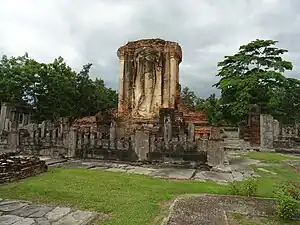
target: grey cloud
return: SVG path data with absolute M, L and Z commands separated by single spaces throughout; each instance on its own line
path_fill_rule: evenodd
M 288 48 L 289 54 L 285 57 L 294 63 L 294 70 L 286 74 L 290 76 L 299 77 L 300 65 L 300 47 L 298 46 L 300 21 L 300 0 L 233 0 L 229 1 L 219 0 L 190 0 L 182 1 L 166 0 L 162 1 L 156 0 L 90 0 L 88 4 L 79 0 L 65 0 L 57 1 L 45 0 L 51 8 L 46 17 L 37 10 L 45 10 L 42 5 L 32 0 L 28 0 L 26 10 L 32 11 L 27 13 L 19 11 L 17 13 L 1 14 L 1 8 L 6 9 L 8 5 L 15 4 L 10 1 L 0 1 L 0 27 L 2 31 L 0 35 L 0 50 L 12 54 L 23 54 L 24 49 L 40 60 L 44 60 L 61 55 L 77 70 L 84 64 L 90 62 L 94 65 L 91 72 L 93 77 L 101 77 L 109 87 L 117 88 L 117 84 L 119 73 L 119 66 L 116 52 L 119 46 L 131 40 L 156 37 L 179 42 L 183 50 L 183 61 L 180 68 L 180 81 L 183 86 L 188 86 L 204 98 L 219 91 L 211 86 L 218 81 L 217 72 L 217 62 L 222 60 L 225 55 L 233 54 L 238 50 L 239 46 L 257 38 L 268 38 L 278 40 L 281 47 Z M 18 26 L 33 32 L 26 40 L 19 32 Z M 35 44 L 33 39 L 37 39 L 43 44 Z M 10 43 L 10 40 L 16 43 Z

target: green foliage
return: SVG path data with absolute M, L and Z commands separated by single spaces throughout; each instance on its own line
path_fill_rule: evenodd
M 263 113 L 270 113 L 272 110 L 281 106 L 282 101 L 274 99 L 278 97 L 278 93 L 283 93 L 288 82 L 282 73 L 287 70 L 292 70 L 293 67 L 291 62 L 282 59 L 281 55 L 287 52 L 287 50 L 274 47 L 277 41 L 269 40 L 255 40 L 246 45 L 242 45 L 237 53 L 231 56 L 225 56 L 224 61 L 218 63 L 219 71 L 217 75 L 221 77 L 220 81 L 214 85 L 221 90 L 221 100 L 222 110 L 225 118 L 233 123 L 238 123 L 244 120 L 247 116 L 249 109 L 252 104 L 256 104 L 260 106 Z
M 181 94 L 182 99 L 186 105 L 192 109 L 196 110 L 201 111 L 206 115 L 206 117 L 211 124 L 218 125 L 224 122 L 222 119 L 223 119 L 223 115 L 220 109 L 220 102 L 218 98 L 217 98 L 215 94 L 210 95 L 210 97 L 203 99 L 199 97 L 192 91 L 187 87 L 184 87 Z
M 232 195 L 241 195 L 241 184 L 239 182 L 235 181 L 231 183 L 230 182 L 229 190 L 229 194 Z
M 103 80 L 97 78 L 94 82 L 89 76 L 89 72 L 91 68 L 92 64 L 83 65 L 83 69 L 76 75 L 76 98 L 77 104 L 75 112 L 74 117 L 79 117 L 89 115 L 93 115 L 97 113 L 100 109 L 104 109 L 113 108 L 117 106 L 117 92 L 109 88 L 106 88 Z
M 181 97 L 185 104 L 191 108 L 194 108 L 196 104 L 197 101 L 199 101 L 199 99 L 196 94 L 187 87 L 184 87 L 181 93 Z
M 257 179 L 253 178 L 249 178 L 242 182 L 237 182 L 235 181 L 231 183 L 229 189 L 229 193 L 232 195 L 250 196 L 255 196 L 257 192 L 258 187 L 258 183 Z
M 219 99 L 217 98 L 216 98 L 215 94 L 212 94 L 211 96 L 206 99 L 201 101 L 197 101 L 195 108 L 198 110 L 203 111 L 205 114 L 210 124 L 217 125 L 224 123 L 223 118 L 223 116 Z
M 10 102 L 20 104 L 31 105 L 36 111 L 35 116 L 37 120 L 52 120 L 61 117 L 66 117 L 73 118 L 95 114 L 101 110 L 117 106 L 117 92 L 111 89 L 105 87 L 104 81 L 101 79 L 92 80 L 89 75 L 92 64 L 84 65 L 82 70 L 78 74 L 68 66 L 66 64 L 63 58 L 59 57 L 51 63 L 40 63 L 33 59 L 29 58 L 27 52 L 24 56 L 8 58 L 6 55 L 2 56 L 0 63 L 0 102 Z
M 277 206 L 276 210 L 277 214 L 280 218 L 287 219 L 292 219 L 300 210 L 300 190 L 298 186 L 294 184 L 290 183 L 285 183 L 280 186 L 279 186 L 275 192 L 275 195 L 277 199 Z

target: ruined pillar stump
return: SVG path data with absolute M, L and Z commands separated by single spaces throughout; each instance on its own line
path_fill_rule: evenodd
M 265 114 L 261 114 L 263 115 L 260 115 L 260 144 L 261 150 L 269 150 L 273 148 L 274 136 L 274 126 L 273 122 L 274 122 L 273 116 Z
M 146 39 L 126 43 L 127 44 L 119 48 L 117 53 L 120 61 L 119 94 L 118 112 L 119 116 L 126 115 L 136 118 L 151 119 L 155 117 L 158 117 L 160 108 L 176 108 L 178 103 L 177 101 L 179 81 L 179 64 L 182 59 L 182 50 L 178 43 L 167 41 L 160 39 Z

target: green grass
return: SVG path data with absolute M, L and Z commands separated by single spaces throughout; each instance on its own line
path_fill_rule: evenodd
M 171 181 L 140 175 L 92 170 L 80 169 L 55 169 L 43 174 L 17 182 L 0 186 L 0 198 L 22 199 L 29 200 L 34 202 L 51 203 L 77 208 L 102 212 L 107 213 L 111 215 L 111 219 L 104 222 L 107 225 L 129 225 L 152 224 L 154 219 L 161 214 L 162 207 L 167 201 L 175 199 L 178 195 L 190 193 L 202 193 L 225 194 L 229 193 L 229 186 L 224 186 L 211 182 L 183 181 Z M 273 192 L 278 184 L 285 182 L 294 182 L 300 184 L 300 174 L 288 165 L 280 162 L 291 157 L 275 153 L 255 152 L 250 152 L 245 156 L 273 163 L 279 163 L 279 165 L 271 166 L 252 166 L 256 173 L 260 175 L 257 196 L 264 197 L 274 197 Z M 258 170 L 258 167 L 273 171 L 276 175 Z
M 252 166 L 255 172 L 261 176 L 259 180 L 258 192 L 257 195 L 261 197 L 274 197 L 273 194 L 274 191 L 277 186 L 285 182 L 299 184 L 300 184 L 300 173 L 298 172 L 293 168 L 288 165 L 284 164 L 280 164 L 279 166 L 257 166 L 254 165 Z M 268 170 L 276 173 L 276 175 L 270 174 L 270 173 L 257 170 L 258 167 L 260 168 L 264 168 Z
M 252 151 L 242 156 L 249 158 L 262 161 L 268 163 L 279 163 L 283 161 L 284 160 L 288 160 L 299 159 L 300 161 L 300 157 L 288 156 L 290 155 L 284 155 L 279 153 L 269 152 L 258 152 Z
M 160 214 L 161 204 L 169 200 L 173 199 L 178 195 L 188 193 L 199 193 L 203 192 L 210 193 L 227 194 L 228 187 L 215 184 L 211 182 L 196 182 L 190 181 L 186 182 L 174 181 L 170 181 L 139 175 L 78 169 L 57 169 L 44 174 L 14 183 L 0 186 L 0 197 L 5 198 L 12 198 L 30 200 L 35 202 L 52 203 L 56 203 L 82 209 L 93 210 L 111 214 L 111 219 L 107 220 L 105 224 L 124 225 L 130 225 L 151 224 L 155 217 Z

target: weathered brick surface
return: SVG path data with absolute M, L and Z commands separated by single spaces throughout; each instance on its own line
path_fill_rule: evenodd
M 0 183 L 9 182 L 17 180 L 36 175 L 37 174 L 47 171 L 47 166 L 44 161 L 42 161 L 35 157 L 26 158 L 14 157 L 13 154 L 5 153 L 7 154 L 1 154 L 0 157 Z

